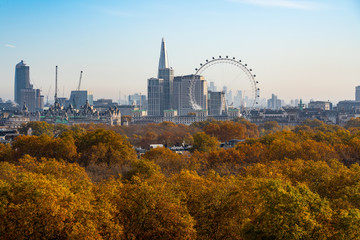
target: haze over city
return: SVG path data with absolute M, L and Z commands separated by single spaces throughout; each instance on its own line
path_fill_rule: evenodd
M 30 73 L 31 81 L 46 94 L 50 88 L 53 97 L 55 64 L 59 66 L 59 95 L 69 97 L 71 90 L 77 87 L 80 69 L 84 71 L 82 87 L 94 92 L 94 98 L 111 98 L 117 101 L 120 91 L 122 96 L 137 92 L 146 93 L 147 79 L 157 75 L 160 41 L 162 37 L 166 39 L 169 63 L 177 75 L 193 74 L 200 63 L 213 56 L 226 55 L 244 60 L 253 70 L 260 82 L 261 98 L 269 98 L 273 92 L 286 101 L 295 98 L 337 101 L 347 99 L 354 99 L 354 87 L 360 84 L 360 3 L 355 0 L 336 1 L 256 0 L 167 1 L 87 1 L 83 0 L 67 1 L 19 1 L 1 0 L 0 5 L 1 36 L 0 49 L 0 97 L 4 99 L 14 99 L 13 93 L 15 64 L 23 59 L 31 68 Z

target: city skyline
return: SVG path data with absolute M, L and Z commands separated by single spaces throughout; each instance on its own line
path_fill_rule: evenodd
M 174 68 L 175 76 L 192 74 L 199 63 L 212 56 L 227 55 L 243 59 L 252 67 L 260 82 L 261 98 L 270 98 L 272 92 L 287 101 L 301 98 L 307 101 L 311 99 L 337 101 L 345 99 L 355 99 L 354 88 L 360 84 L 360 71 L 358 65 L 360 61 L 360 4 L 355 1 L 286 1 L 235 0 L 183 2 L 179 3 L 158 1 L 132 3 L 128 2 L 103 1 L 100 6 L 94 1 L 56 1 L 49 3 L 38 1 L 0 1 L 0 21 L 8 23 L 0 26 L 2 34 L 0 65 L 0 97 L 4 99 L 14 99 L 12 91 L 14 84 L 14 65 L 23 58 L 31 68 L 30 78 L 35 88 L 42 88 L 42 94 L 46 96 L 50 88 L 50 99 L 54 94 L 55 65 L 59 65 L 59 96 L 70 97 L 70 91 L 76 89 L 80 70 L 84 71 L 82 88 L 93 92 L 95 98 L 111 98 L 117 101 L 120 91 L 122 96 L 137 93 L 146 93 L 147 79 L 157 76 L 159 42 L 163 36 L 167 44 L 167 50 L 170 57 L 169 66 Z

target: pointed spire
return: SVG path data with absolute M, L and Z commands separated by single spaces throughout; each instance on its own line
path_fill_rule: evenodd
M 169 68 L 168 63 L 168 59 L 167 55 L 166 46 L 164 38 L 162 38 L 161 49 L 159 63 L 159 70 L 162 69 L 164 69 Z

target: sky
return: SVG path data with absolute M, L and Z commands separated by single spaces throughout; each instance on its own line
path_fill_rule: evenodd
M 193 74 L 201 62 L 214 56 L 227 55 L 241 59 L 251 67 L 259 82 L 261 98 L 269 98 L 275 93 L 280 99 L 329 100 L 335 102 L 342 100 L 351 100 L 355 98 L 355 86 L 360 85 L 360 1 L 356 0 L 170 0 L 36 0 L 0 0 L 0 98 L 7 100 L 14 98 L 14 81 L 15 65 L 23 59 L 30 67 L 30 76 L 35 88 L 42 89 L 42 94 L 52 99 L 54 95 L 55 65 L 59 66 L 59 96 L 69 97 L 70 91 L 77 88 L 81 69 L 83 73 L 81 89 L 92 91 L 95 99 L 105 98 L 124 99 L 126 95 L 137 93 L 147 94 L 147 78 L 156 77 L 162 36 L 166 41 L 169 63 L 177 75 Z

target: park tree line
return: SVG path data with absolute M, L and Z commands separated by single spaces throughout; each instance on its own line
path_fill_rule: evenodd
M 33 136 L 18 136 L 11 145 L 0 145 L 0 239 L 308 239 L 360 239 L 360 119 L 353 119 L 344 127 L 328 125 L 316 120 L 308 120 L 296 127 L 281 127 L 275 121 L 258 126 L 241 119 L 229 122 L 207 121 L 188 126 L 169 123 L 143 125 L 137 129 L 133 126 L 112 127 L 99 125 L 85 125 L 79 126 L 51 125 L 41 122 L 30 123 L 21 129 L 25 134 L 31 127 Z M 144 139 L 148 131 L 160 141 L 162 135 L 173 131 L 178 136 L 156 143 L 181 144 L 187 141 L 193 145 L 192 151 L 181 156 L 166 148 L 151 149 L 138 159 L 133 147 L 136 141 L 148 144 Z M 220 143 L 235 138 L 246 139 L 231 149 L 219 149 Z

